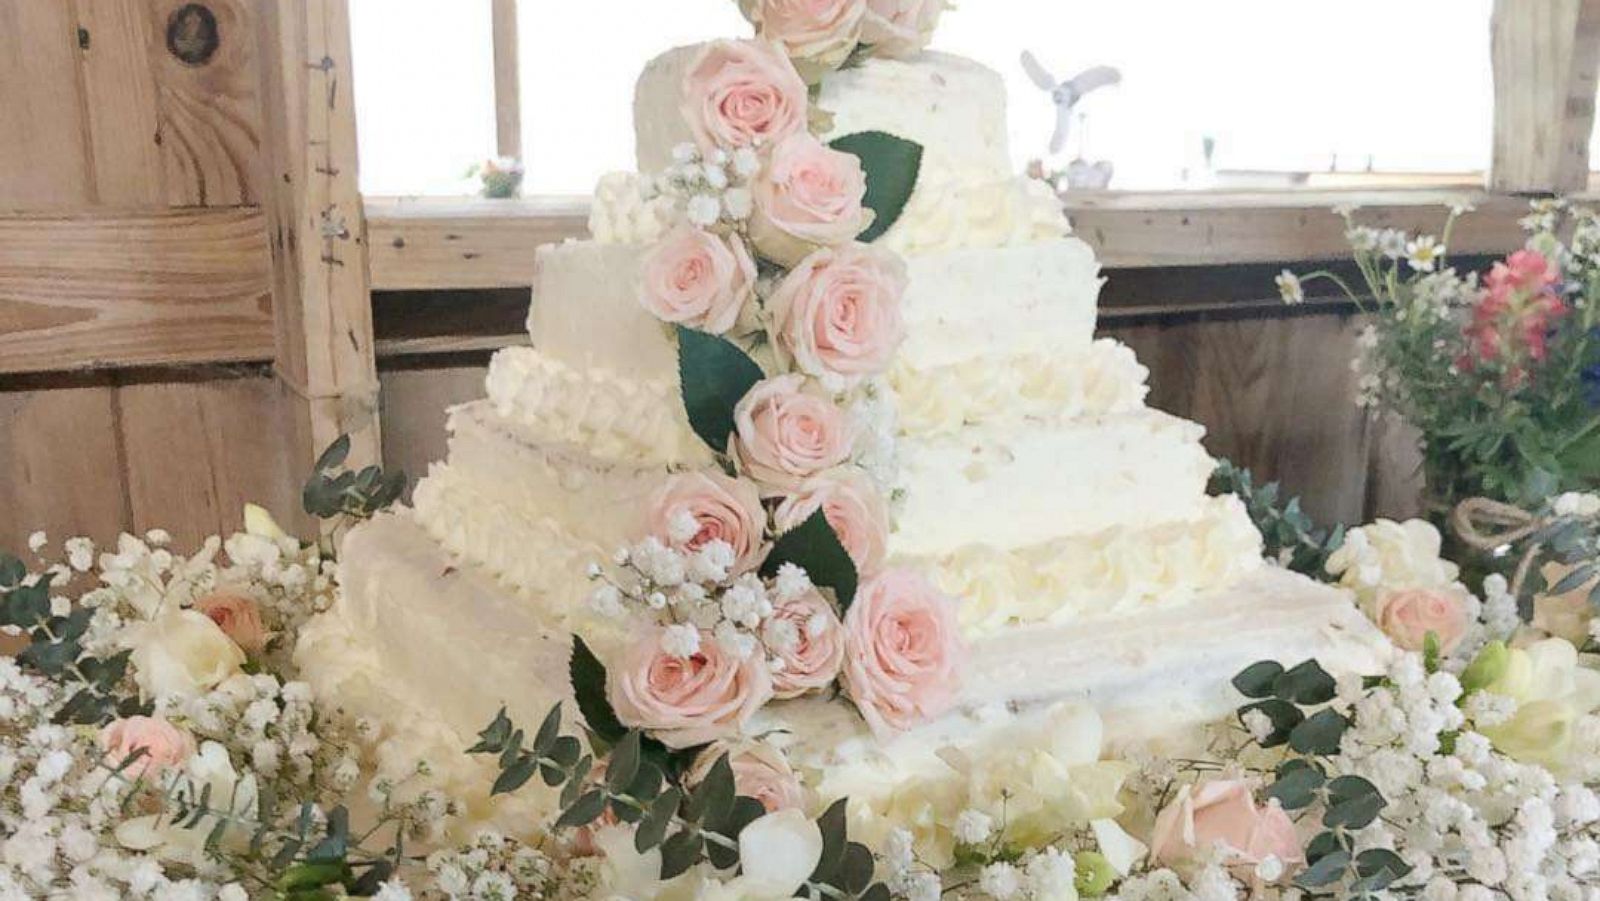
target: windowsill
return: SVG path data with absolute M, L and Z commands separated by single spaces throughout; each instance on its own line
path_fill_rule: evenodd
M 1343 221 L 1332 211 L 1338 206 L 1356 206 L 1356 219 L 1368 225 L 1438 233 L 1451 205 L 1466 203 L 1474 208 L 1453 229 L 1450 249 L 1457 254 L 1499 254 L 1516 248 L 1523 240 L 1517 222 L 1528 210 L 1522 198 L 1490 195 L 1471 183 L 1456 187 L 1171 191 L 1144 192 L 1102 191 L 1071 194 L 1065 205 L 1076 235 L 1094 247 L 1104 267 L 1114 269 L 1312 261 L 1344 258 L 1348 254 Z M 587 236 L 588 197 L 562 196 L 515 199 L 369 197 L 366 202 L 374 290 L 525 287 L 531 285 L 537 246 Z

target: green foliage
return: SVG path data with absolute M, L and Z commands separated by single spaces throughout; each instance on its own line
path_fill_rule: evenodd
M 405 472 L 398 470 L 387 472 L 375 465 L 352 471 L 343 468 L 351 448 L 350 435 L 342 435 L 322 452 L 302 490 L 302 503 L 306 513 L 321 519 L 348 517 L 358 520 L 368 519 L 397 501 L 404 492 L 406 484 Z
M 1212 495 L 1234 494 L 1243 502 L 1252 521 L 1263 537 L 1265 557 L 1281 562 L 1288 569 L 1321 581 L 1331 581 L 1325 567 L 1328 557 L 1343 543 L 1344 527 L 1339 525 L 1331 533 L 1318 527 L 1302 509 L 1299 498 L 1291 498 L 1280 507 L 1281 486 L 1275 482 L 1258 487 L 1250 470 L 1222 459 L 1212 475 L 1209 490 Z
M 82 642 L 93 618 L 93 609 L 74 604 L 65 615 L 53 614 L 51 598 L 52 574 L 44 572 L 31 579 L 20 559 L 10 555 L 0 555 L 0 625 L 14 627 L 26 633 L 28 644 L 16 657 L 19 664 L 74 691 L 53 717 L 60 724 L 100 725 L 119 716 L 136 714 L 146 710 L 126 680 L 131 651 L 123 650 L 100 658 L 85 652 Z
M 697 435 L 717 454 L 726 454 L 730 437 L 734 431 L 734 408 L 749 390 L 764 377 L 762 370 L 751 358 L 731 342 L 721 337 L 679 326 L 677 330 L 679 353 L 679 372 L 683 403 L 690 423 Z
M 920 144 L 879 131 L 868 131 L 842 136 L 830 142 L 832 148 L 855 155 L 860 159 L 867 183 L 864 205 L 875 213 L 874 220 L 858 237 L 861 242 L 870 243 L 882 235 L 899 219 L 917 184 L 924 150 Z
M 627 731 L 611 745 L 603 779 L 592 778 L 594 757 L 582 753 L 578 737 L 561 734 L 561 706 L 556 704 L 545 717 L 531 745 L 503 708 L 479 734 L 469 753 L 497 756 L 500 770 L 493 789 L 496 794 L 519 789 L 536 770 L 554 775 L 545 781 L 561 788 L 561 809 L 555 829 L 579 828 L 593 823 L 608 811 L 635 827 L 634 844 L 639 853 L 660 849 L 662 880 L 675 877 L 704 861 L 725 872 L 739 866 L 738 838 L 742 831 L 766 812 L 760 801 L 737 793 L 730 757 L 718 757 L 698 785 L 685 784 L 678 773 L 661 769 L 649 758 L 650 739 L 637 730 Z M 874 860 L 868 848 L 847 838 L 846 801 L 840 799 L 816 820 L 825 846 L 818 866 L 802 890 L 810 897 L 887 901 L 888 888 L 874 881 Z
M 805 570 L 813 584 L 833 591 L 842 613 L 847 610 L 854 598 L 858 585 L 859 576 L 854 563 L 820 508 L 799 525 L 778 537 L 761 568 L 761 576 L 772 578 L 784 563 L 791 563 Z

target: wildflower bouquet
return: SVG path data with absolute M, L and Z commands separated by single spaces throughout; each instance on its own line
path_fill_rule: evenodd
M 1560 201 L 1538 201 L 1523 223 L 1529 235 L 1527 246 L 1493 265 L 1486 274 L 1462 273 L 1447 265 L 1446 249 L 1452 226 L 1464 209 L 1453 209 L 1439 238 L 1357 225 L 1345 210 L 1349 238 L 1362 281 L 1359 290 L 1331 272 L 1281 273 L 1277 285 L 1288 303 L 1304 299 L 1304 283 L 1320 278 L 1335 281 L 1371 319 L 1360 339 L 1360 403 L 1397 413 L 1422 433 L 1428 493 L 1441 511 L 1468 497 L 1481 495 L 1520 504 L 1600 484 L 1600 245 L 1600 216 Z

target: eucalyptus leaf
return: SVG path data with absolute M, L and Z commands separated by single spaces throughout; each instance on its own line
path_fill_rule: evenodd
M 1308 806 L 1317 799 L 1317 790 L 1322 787 L 1325 778 L 1322 772 L 1312 767 L 1301 767 L 1279 776 L 1266 792 L 1267 797 L 1277 799 L 1285 810 L 1297 810 Z
M 1321 888 L 1335 883 L 1345 875 L 1351 859 L 1350 853 L 1345 850 L 1337 850 L 1324 855 L 1308 868 L 1297 876 L 1294 881 L 1297 885 L 1307 888 Z
M 10 589 L 20 585 L 27 574 L 27 569 L 22 560 L 8 553 L 0 553 L 0 589 Z
M 1273 682 L 1273 694 L 1279 698 L 1303 706 L 1321 704 L 1332 700 L 1336 694 L 1336 681 L 1314 660 L 1307 660 L 1284 672 Z
M 693 791 L 686 812 L 687 819 L 714 830 L 732 812 L 735 796 L 735 783 L 729 755 L 724 753 L 714 763 L 698 786 Z
M 606 799 L 603 791 L 595 790 L 582 795 L 571 805 L 564 810 L 554 823 L 554 829 L 574 828 L 588 825 L 604 813 Z
M 534 774 L 538 768 L 537 759 L 530 757 L 523 757 L 500 771 L 492 786 L 491 795 L 498 795 L 512 792 L 522 787 Z
M 687 871 L 700 861 L 705 840 L 697 833 L 685 830 L 669 836 L 660 846 L 662 859 L 660 877 L 663 881 L 672 879 Z
M 1283 666 L 1275 661 L 1261 661 L 1251 665 L 1233 677 L 1232 684 L 1245 698 L 1258 699 L 1271 697 L 1276 679 L 1285 672 Z
M 536 735 L 530 750 L 537 755 L 547 754 L 560 734 L 561 718 L 561 705 L 556 703 L 551 709 L 542 723 Z
M 1260 741 L 1261 747 L 1268 748 L 1280 746 L 1287 742 L 1293 729 L 1305 720 L 1304 714 L 1295 705 L 1280 699 L 1269 699 L 1256 702 L 1240 709 L 1239 716 L 1242 723 L 1246 714 L 1252 711 L 1258 711 L 1267 716 L 1273 727 L 1273 731 Z
M 1317 712 L 1291 730 L 1288 742 L 1291 749 L 1302 754 L 1321 756 L 1331 756 L 1339 752 L 1341 738 L 1349 726 L 1349 720 L 1343 715 L 1332 709 L 1324 709 Z
M 1326 831 L 1318 834 L 1307 844 L 1305 853 L 1307 864 L 1314 864 L 1329 854 L 1340 851 L 1348 852 L 1350 848 L 1347 840 L 1338 833 L 1331 831 Z
M 638 771 L 640 759 L 640 732 L 630 731 L 614 748 L 608 760 L 605 774 L 607 787 L 613 792 L 618 793 L 625 791 L 634 778 Z

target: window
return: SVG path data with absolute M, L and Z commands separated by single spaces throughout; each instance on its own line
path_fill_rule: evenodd
M 1091 96 L 1079 109 L 1085 117 L 1058 162 L 1079 155 L 1115 161 L 1117 187 L 1137 189 L 1326 183 L 1360 179 L 1363 172 L 1465 173 L 1487 169 L 1492 121 L 1492 79 L 1489 61 L 1489 0 L 1338 0 L 1334 2 L 1127 0 L 967 0 L 946 16 L 934 47 L 970 56 L 1000 71 L 1009 83 L 1012 148 L 1018 167 L 1045 153 L 1055 115 L 1047 97 L 1024 76 L 1017 58 L 1027 48 L 1062 77 L 1099 62 L 1119 66 L 1124 83 Z M 369 194 L 472 192 L 466 168 L 492 155 L 495 145 L 489 0 L 351 0 L 363 187 Z M 616 0 L 603 4 L 523 0 L 520 13 L 523 120 L 527 194 L 585 194 L 604 171 L 633 168 L 632 89 L 642 65 L 662 49 L 709 38 L 749 33 L 732 0 Z

